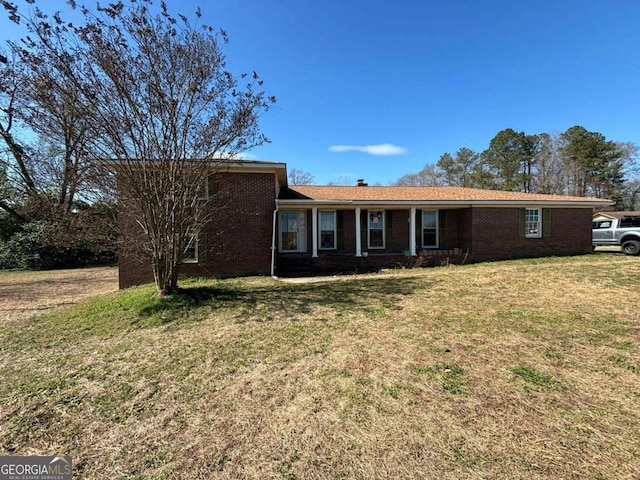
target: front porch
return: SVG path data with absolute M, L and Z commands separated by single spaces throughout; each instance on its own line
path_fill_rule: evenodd
M 409 268 L 419 266 L 440 265 L 463 262 L 463 251 L 468 251 L 464 236 L 458 234 L 462 231 L 469 231 L 468 222 L 470 216 L 462 214 L 466 209 L 443 209 L 439 208 L 421 209 L 414 206 L 399 207 L 387 205 L 361 207 L 327 206 L 306 209 L 281 209 L 279 217 L 279 239 L 276 275 L 293 276 L 351 272 L 374 271 L 383 268 Z
M 324 275 L 357 273 L 377 271 L 384 268 L 411 268 L 433 266 L 444 266 L 452 264 L 462 264 L 468 259 L 468 251 L 458 248 L 452 249 L 440 249 L 422 250 L 416 256 L 411 256 L 408 251 L 396 253 L 377 253 L 365 252 L 361 257 L 356 257 L 352 254 L 340 253 L 323 254 L 313 258 L 307 254 L 294 254 L 278 255 L 276 271 L 277 276 L 288 277 Z

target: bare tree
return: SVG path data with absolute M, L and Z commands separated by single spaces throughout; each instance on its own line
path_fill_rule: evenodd
M 544 133 L 539 135 L 540 139 L 540 150 L 537 155 L 535 161 L 536 169 L 532 184 L 532 191 L 536 193 L 562 195 L 567 194 L 567 173 L 561 151 L 561 141 L 559 133 Z
M 339 175 L 336 181 L 332 181 L 328 182 L 328 185 L 333 186 L 349 186 L 354 184 L 355 183 L 351 175 L 345 174 L 341 174 L 343 175 Z
M 638 145 L 632 142 L 616 142 L 618 149 L 621 153 L 624 166 L 625 182 L 620 186 L 619 201 L 616 205 L 617 210 L 626 210 L 635 211 L 640 210 L 640 163 L 637 156 L 639 148 Z
M 289 171 L 289 183 L 293 185 L 312 185 L 315 179 L 314 175 L 308 172 L 297 169 L 293 169 Z
M 117 171 L 120 200 L 139 232 L 137 242 L 143 257 L 150 260 L 158 293 L 163 296 L 176 290 L 183 253 L 206 220 L 206 209 L 197 194 L 224 157 L 233 158 L 236 154 L 268 141 L 258 128 L 259 117 L 276 99 L 256 90 L 263 84 L 257 74 L 243 75 L 244 87 L 239 86 L 239 79 L 228 72 L 220 46 L 228 41 L 226 33 L 191 21 L 184 15 L 171 16 L 164 2 L 154 12 L 151 0 L 139 0 L 125 4 L 122 0 L 97 9 L 96 13 L 80 6 L 84 22 L 80 25 L 65 23 L 57 13 L 50 18 L 36 8 L 34 14 L 25 18 L 11 2 L 1 1 L 11 16 L 27 22 L 31 35 L 16 51 L 25 62 L 42 58 L 57 73 L 49 78 L 54 84 L 48 87 L 55 91 L 71 90 L 73 104 L 81 109 L 85 134 L 84 150 L 95 166 L 108 167 Z M 68 1 L 74 9 L 77 3 Z
M 41 183 L 40 187 L 51 191 L 54 197 L 52 202 L 67 212 L 71 211 L 78 191 L 89 177 L 93 169 L 92 164 L 86 150 L 88 127 L 80 92 L 66 83 L 64 78 L 57 78 L 59 74 L 55 66 L 48 62 L 42 62 L 42 58 L 27 55 L 25 51 L 22 57 L 26 71 L 26 76 L 21 94 L 20 111 L 23 121 L 43 140 L 37 156 L 37 161 L 33 162 L 33 167 L 36 172 L 35 179 Z
M 394 184 L 398 186 L 438 186 L 443 185 L 441 174 L 436 164 L 426 164 L 424 168 L 417 173 L 411 174 L 407 174 L 399 178 Z
M 0 67 L 0 135 L 3 145 L 0 162 L 7 174 L 7 187 L 0 201 L 0 207 L 22 222 L 58 217 L 60 213 L 71 213 L 77 194 L 84 190 L 84 202 L 91 196 L 103 200 L 107 191 L 104 177 L 96 182 L 93 165 L 89 160 L 85 147 L 87 130 L 85 117 L 75 89 L 66 84 L 63 78 L 55 78 L 59 74 L 51 63 L 14 43 L 8 43 L 18 55 L 2 56 L 3 63 Z M 96 196 L 85 190 L 91 183 L 95 188 Z
M 86 129 L 82 128 L 82 115 L 73 101 L 68 101 L 49 79 L 55 72 L 43 58 L 32 58 L 29 64 L 22 56 L 12 53 L 0 56 L 0 207 L 3 211 L 0 235 L 7 241 L 15 237 L 10 245 L 22 245 L 15 248 L 2 244 L 4 266 L 33 268 L 81 265 L 94 262 L 112 261 L 115 249 L 114 218 L 111 176 L 96 177 L 82 147 Z
M 13 58 L 2 55 L 0 66 L 0 134 L 3 144 L 1 161 L 4 179 L 0 207 L 11 215 L 15 220 L 24 221 L 25 217 L 23 213 L 19 211 L 12 197 L 21 190 L 23 194 L 33 198 L 38 198 L 38 191 L 34 182 L 32 172 L 28 164 L 28 153 L 15 134 L 15 127 L 19 120 L 19 110 L 20 94 L 24 88 L 25 78 L 24 72 L 20 65 Z

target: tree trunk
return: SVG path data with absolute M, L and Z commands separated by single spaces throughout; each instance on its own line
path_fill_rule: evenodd
M 158 256 L 158 258 L 154 258 L 152 262 L 152 267 L 156 289 L 159 296 L 167 296 L 175 293 L 178 287 L 178 283 L 179 265 L 172 262 L 170 257 Z
M 3 200 L 0 200 L 0 208 L 1 208 L 11 215 L 14 219 L 20 222 L 26 221 L 26 219 L 23 215 L 19 213 Z
M 28 194 L 36 198 L 39 196 L 37 188 L 26 165 L 24 157 L 24 150 L 13 138 L 9 131 L 1 127 L 0 128 L 0 134 L 8 147 L 18 166 L 19 174 L 24 183 Z

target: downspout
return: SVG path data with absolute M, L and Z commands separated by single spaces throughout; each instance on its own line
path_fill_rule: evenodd
M 278 204 L 278 200 L 276 197 L 275 201 L 276 207 L 273 213 L 273 223 L 272 234 L 271 257 L 271 274 L 272 278 L 277 280 L 279 278 L 275 274 L 275 262 L 276 240 L 276 229 L 277 215 L 279 206 Z

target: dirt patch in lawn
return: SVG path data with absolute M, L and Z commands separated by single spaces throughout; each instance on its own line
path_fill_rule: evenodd
M 27 318 L 59 306 L 74 304 L 82 299 L 116 290 L 118 286 L 118 267 L 95 267 L 89 268 L 66 270 L 34 271 L 0 271 L 0 324 Z

